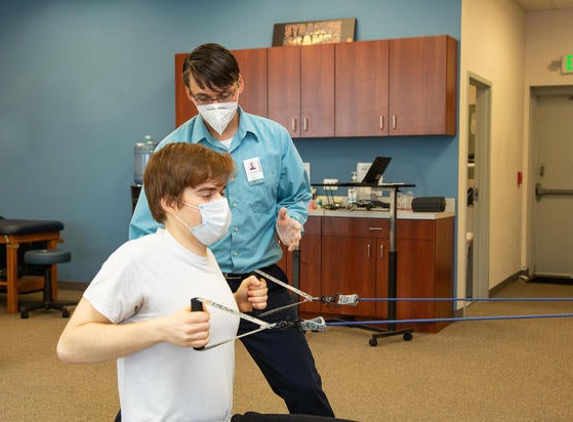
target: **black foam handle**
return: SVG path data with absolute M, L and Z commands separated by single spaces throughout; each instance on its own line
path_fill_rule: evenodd
M 196 298 L 192 298 L 191 301 L 191 312 L 199 311 L 203 311 L 203 307 L 202 302 L 201 302 Z
M 203 311 L 203 304 L 196 298 L 192 298 L 191 301 L 191 312 L 202 311 Z M 192 349 L 197 350 L 202 350 L 206 347 L 195 347 Z

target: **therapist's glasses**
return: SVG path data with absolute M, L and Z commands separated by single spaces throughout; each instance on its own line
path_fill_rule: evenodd
M 204 94 L 198 94 L 196 95 L 191 93 L 192 98 L 195 100 L 198 105 L 208 105 L 214 102 L 228 102 L 232 100 L 237 92 L 238 88 L 239 88 L 238 83 L 232 90 L 224 91 L 220 93 L 217 97 L 211 97 Z

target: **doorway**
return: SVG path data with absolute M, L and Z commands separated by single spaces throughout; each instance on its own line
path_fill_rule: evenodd
M 468 91 L 468 105 L 469 109 L 468 120 L 467 197 L 466 235 L 467 249 L 466 297 L 473 298 L 483 298 L 489 296 L 489 231 L 490 187 L 490 135 L 491 105 L 491 84 L 478 76 L 470 73 Z
M 531 176 L 534 193 L 530 202 L 532 271 L 533 281 L 561 281 L 565 279 L 573 281 L 573 226 L 571 219 L 573 212 L 573 146 L 570 141 L 573 128 L 573 86 L 563 87 L 542 87 L 532 89 L 531 96 L 532 105 L 531 110 L 532 157 Z

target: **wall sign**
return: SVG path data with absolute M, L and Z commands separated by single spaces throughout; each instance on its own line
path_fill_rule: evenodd
M 562 59 L 562 66 L 561 73 L 564 74 L 569 74 L 573 73 L 573 54 L 567 54 L 569 55 L 564 55 Z
M 328 44 L 354 41 L 354 37 L 356 22 L 356 18 L 347 18 L 341 19 L 316 21 L 285 23 L 279 23 L 274 25 L 273 38 L 272 46 L 283 46 L 292 45 L 296 46 L 322 44 Z

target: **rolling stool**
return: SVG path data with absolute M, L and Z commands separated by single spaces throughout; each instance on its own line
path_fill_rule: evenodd
M 26 251 L 24 255 L 24 261 L 28 264 L 42 266 L 45 272 L 45 278 L 43 294 L 43 302 L 37 302 L 21 305 L 20 310 L 21 318 L 28 318 L 28 311 L 40 309 L 58 309 L 62 311 L 62 317 L 67 318 L 70 314 L 66 307 L 69 305 L 76 305 L 78 302 L 70 301 L 53 301 L 52 288 L 51 271 L 52 265 L 71 261 L 71 253 L 55 249 L 39 249 Z

